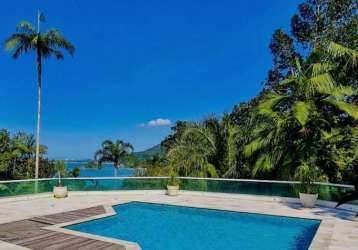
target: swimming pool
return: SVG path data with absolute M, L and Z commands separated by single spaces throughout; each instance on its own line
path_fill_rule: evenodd
M 257 250 L 261 249 L 272 250 L 307 250 L 319 226 L 320 221 L 314 220 L 236 212 L 158 204 L 134 202 L 114 206 L 117 215 L 69 226 L 65 228 L 87 233 L 129 241 L 137 242 L 143 250 L 218 250 L 230 250 L 234 249 Z

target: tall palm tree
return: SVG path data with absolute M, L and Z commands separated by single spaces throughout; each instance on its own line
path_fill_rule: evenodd
M 297 167 L 307 164 L 314 166 L 319 154 L 318 142 L 324 138 L 325 134 L 330 132 L 337 122 L 337 117 L 350 117 L 358 120 L 358 106 L 348 102 L 346 98 L 357 94 L 352 88 L 344 86 L 335 82 L 330 72 L 336 67 L 327 60 L 322 62 L 314 62 L 320 55 L 313 53 L 303 67 L 297 60 L 297 71 L 287 79 L 281 82 L 276 91 L 267 92 L 257 108 L 256 127 L 253 131 L 253 140 L 245 146 L 245 154 L 255 159 L 253 170 L 254 176 L 259 171 L 276 171 L 277 175 L 286 178 L 292 178 Z M 332 43 L 328 49 L 331 59 L 341 56 L 348 56 L 354 64 L 358 56 L 357 52 Z
M 94 157 L 95 159 L 98 163 L 100 165 L 104 162 L 113 162 L 114 166 L 116 170 L 120 167 L 121 163 L 122 160 L 133 152 L 133 146 L 129 143 L 125 142 L 121 140 L 117 140 L 114 142 L 111 140 L 105 140 L 102 144 L 102 148 L 96 151 Z
M 41 32 L 40 28 L 41 22 L 45 21 L 43 15 L 39 10 L 37 20 L 37 29 L 35 29 L 33 25 L 27 21 L 23 21 L 18 24 L 16 28 L 16 32 L 9 37 L 5 42 L 5 49 L 11 53 L 14 59 L 16 59 L 23 54 L 35 52 L 36 56 L 37 72 L 37 85 L 38 99 L 36 142 L 36 144 L 35 178 L 38 179 L 39 167 L 40 143 L 41 113 L 41 101 L 42 79 L 42 60 L 53 56 L 59 59 L 63 59 L 63 52 L 60 50 L 64 50 L 73 55 L 75 49 L 71 43 L 63 37 L 59 30 L 55 29 L 50 29 L 45 32 Z

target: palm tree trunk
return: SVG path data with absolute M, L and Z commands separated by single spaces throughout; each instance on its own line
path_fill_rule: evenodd
M 41 53 L 39 49 L 37 49 L 37 71 L 38 83 L 37 81 L 38 89 L 38 103 L 37 118 L 37 122 L 36 141 L 36 152 L 35 171 L 35 179 L 38 179 L 39 175 L 39 166 L 40 142 L 40 138 L 41 118 L 41 98 L 42 78 L 42 70 Z

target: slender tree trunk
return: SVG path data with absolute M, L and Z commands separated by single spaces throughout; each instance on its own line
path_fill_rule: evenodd
M 39 175 L 39 165 L 40 143 L 40 139 L 41 119 L 41 100 L 42 80 L 42 70 L 41 53 L 39 49 L 37 49 L 37 71 L 38 77 L 37 81 L 38 93 L 38 103 L 37 118 L 37 122 L 36 141 L 36 152 L 35 171 L 35 179 L 38 179 Z

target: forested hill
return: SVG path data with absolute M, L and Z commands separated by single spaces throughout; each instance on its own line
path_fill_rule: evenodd
M 158 144 L 144 151 L 139 152 L 135 152 L 133 153 L 140 161 L 145 160 L 150 158 L 155 155 L 159 154 L 160 156 L 164 156 L 165 154 L 165 152 L 163 148 L 160 144 Z

